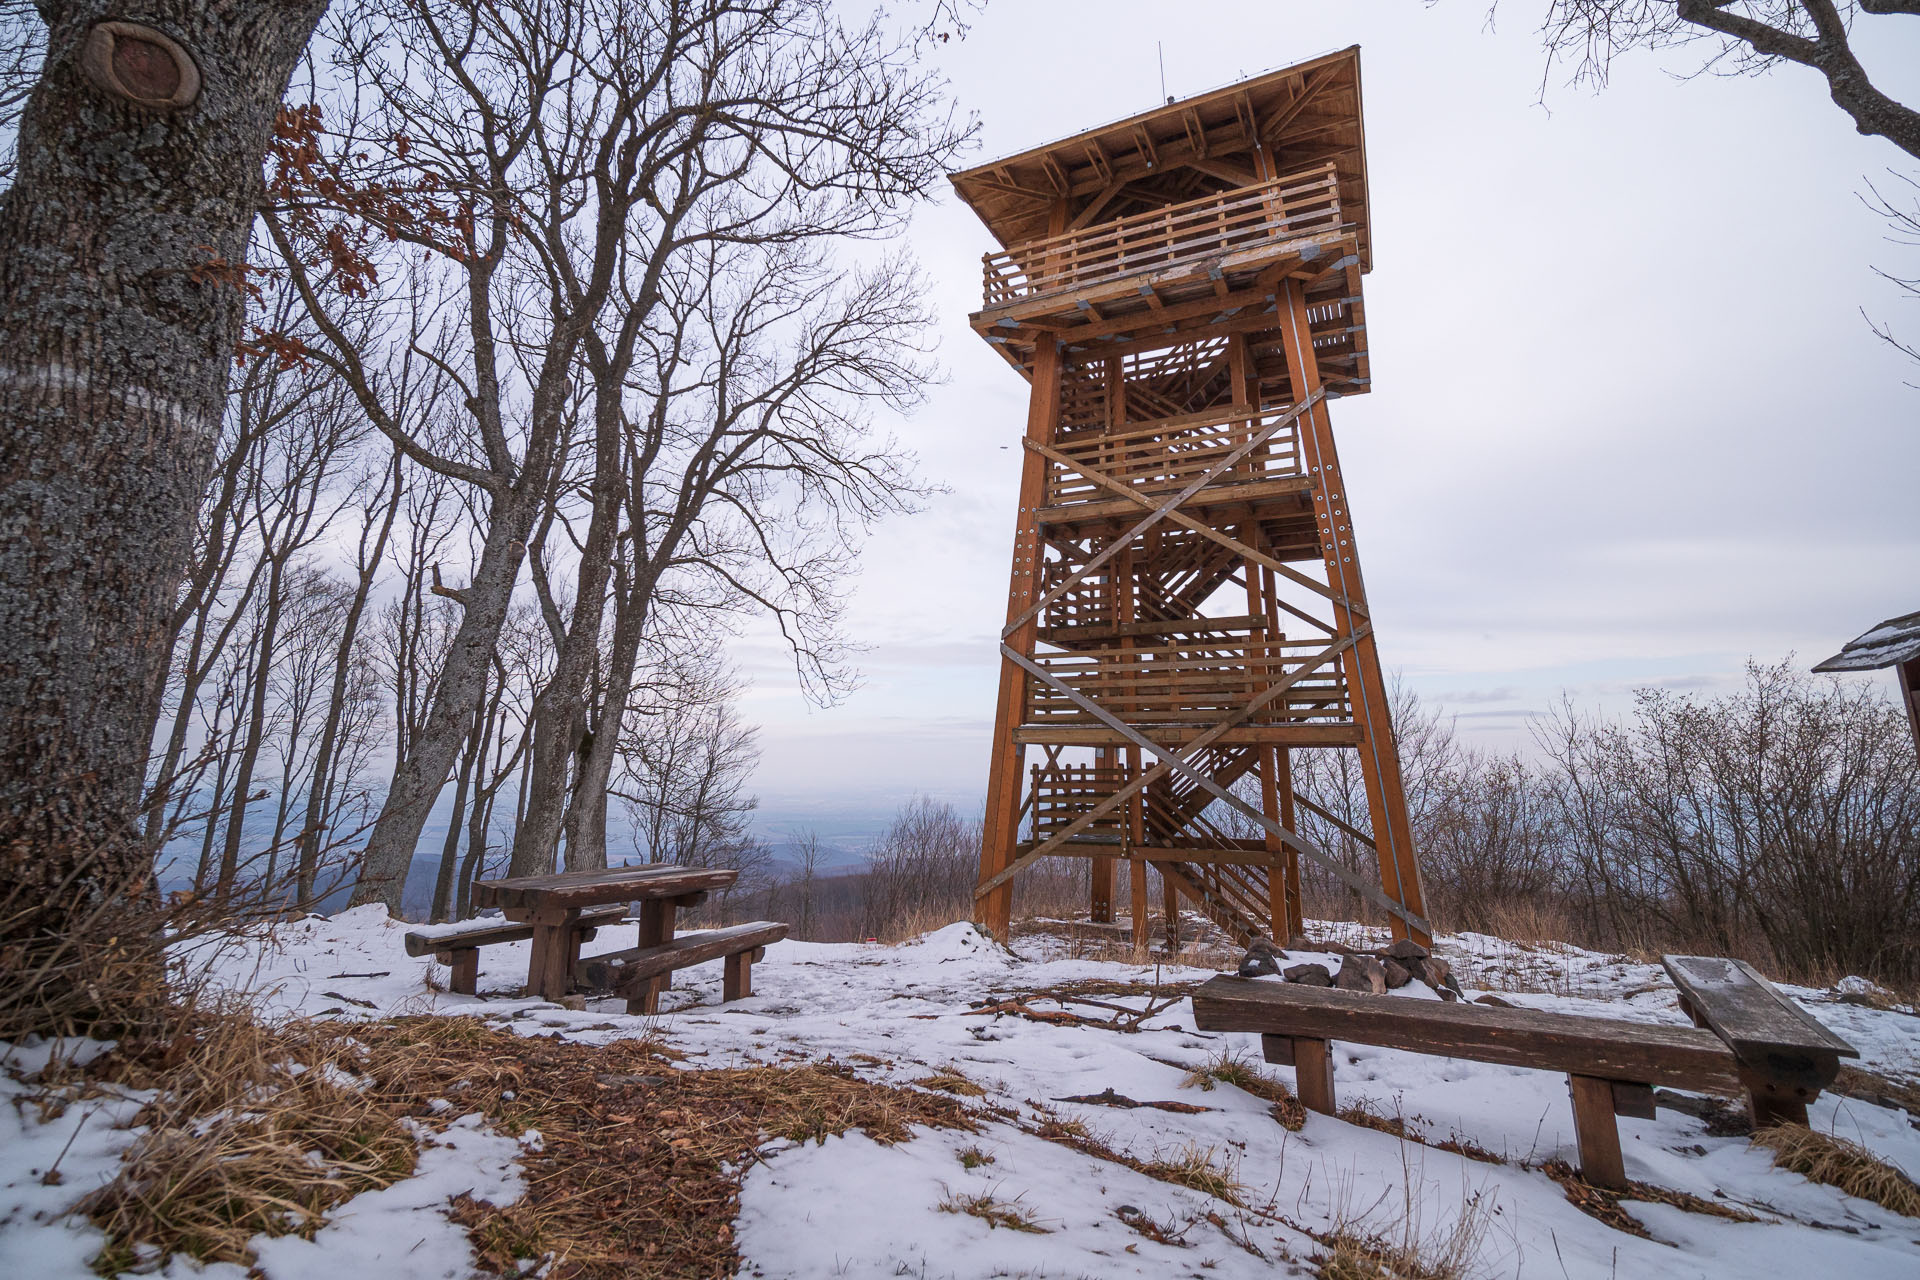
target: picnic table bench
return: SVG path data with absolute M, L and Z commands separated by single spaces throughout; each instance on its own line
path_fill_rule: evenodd
M 639 902 L 638 941 L 642 949 L 672 941 L 677 911 L 701 904 L 709 891 L 733 885 L 738 876 L 737 870 L 648 865 L 477 881 L 472 892 L 476 906 L 498 906 L 508 920 L 534 927 L 527 987 L 529 994 L 556 1001 L 573 989 L 579 950 L 578 929 L 583 913 L 592 908 Z
M 779 922 L 761 921 L 684 936 L 652 947 L 644 946 L 590 958 L 580 967 L 584 984 L 594 989 L 609 990 L 627 997 L 629 1013 L 656 1013 L 661 980 L 672 971 L 717 959 L 724 959 L 722 1001 L 730 1001 L 751 995 L 751 965 L 764 958 L 765 947 L 786 937 L 788 926 Z
M 1595 1186 L 1620 1189 L 1627 1185 L 1615 1116 L 1654 1117 L 1654 1086 L 1734 1094 L 1745 1092 L 1756 1124 L 1796 1117 L 1804 1124 L 1806 1104 L 1837 1075 L 1839 1056 L 1857 1056 L 1852 1048 L 1800 1011 L 1748 967 L 1740 965 L 1738 979 L 1713 966 L 1730 963 L 1707 957 L 1667 957 L 1669 970 L 1681 987 L 1682 1003 L 1706 1030 L 1538 1010 L 1437 1002 L 1227 976 L 1210 979 L 1193 996 L 1196 1029 L 1261 1033 L 1265 1059 L 1295 1068 L 1298 1094 L 1306 1108 L 1334 1115 L 1332 1040 L 1567 1073 L 1582 1177 Z
M 483 946 L 526 940 L 534 938 L 536 926 L 530 923 L 481 919 L 408 931 L 404 936 L 405 949 L 410 958 L 431 955 L 450 968 L 449 990 L 459 994 L 477 995 L 478 954 Z M 628 913 L 626 905 L 612 905 L 583 911 L 577 919 L 571 953 L 577 958 L 580 944 L 593 939 L 599 928 L 620 922 Z

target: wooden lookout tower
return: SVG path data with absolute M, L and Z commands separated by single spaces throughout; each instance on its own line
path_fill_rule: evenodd
M 952 176 L 954 186 L 1004 248 L 985 257 L 985 304 L 970 322 L 1031 385 L 975 917 L 1005 938 L 1014 876 L 1045 855 L 1091 858 L 1093 918 L 1111 921 L 1116 864 L 1130 866 L 1135 943 L 1147 943 L 1147 864 L 1161 871 L 1172 932 L 1181 895 L 1241 940 L 1300 932 L 1299 858 L 1316 859 L 1388 913 L 1396 934 L 1426 941 L 1429 930 L 1389 712 L 1329 411 L 1332 400 L 1369 390 L 1362 283 L 1372 255 L 1357 47 L 1185 100 Z M 1348 826 L 1292 786 L 1294 750 L 1352 749 L 1366 784 L 1371 831 Z M 1296 815 L 1310 811 L 1378 853 L 1379 888 L 1299 833 Z

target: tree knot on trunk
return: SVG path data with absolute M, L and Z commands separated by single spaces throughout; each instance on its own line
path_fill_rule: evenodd
M 96 87 L 128 103 L 151 111 L 174 111 L 191 105 L 199 96 L 202 78 L 194 60 L 178 42 L 157 29 L 139 24 L 104 20 L 90 29 L 82 53 L 82 67 Z

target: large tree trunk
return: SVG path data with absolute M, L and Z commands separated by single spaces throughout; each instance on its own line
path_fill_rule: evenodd
M 380 901 L 395 917 L 401 914 L 401 895 L 418 840 L 440 791 L 452 773 L 491 667 L 500 633 L 507 616 L 535 511 L 535 502 L 515 488 L 497 502 L 488 526 L 488 535 L 476 573 L 464 593 L 462 621 L 441 670 L 426 723 L 400 763 L 364 853 L 363 869 L 351 899 L 354 906 Z
M 16 182 L 0 199 L 0 636 L 0 899 L 34 904 L 0 923 L 0 954 L 58 944 L 100 895 L 132 891 L 148 868 L 136 825 L 144 770 L 167 664 L 171 617 L 210 470 L 230 362 L 242 333 L 247 235 L 262 188 L 262 162 L 281 97 L 326 0 L 145 0 L 139 11 L 152 40 L 123 25 L 117 38 L 95 28 L 114 13 L 102 0 L 41 4 L 50 28 L 45 69 L 19 123 Z M 92 74 L 81 67 L 92 34 Z
M 581 753 L 589 676 L 599 654 L 614 539 L 621 509 L 620 434 L 622 420 L 610 395 L 597 396 L 596 465 L 592 489 L 593 511 L 581 552 L 572 618 L 551 678 L 536 699 L 530 794 L 526 803 L 526 817 L 516 830 L 510 865 L 511 876 L 551 872 L 568 802 L 568 768 Z M 568 841 L 567 870 L 604 868 L 604 850 L 598 859 Z

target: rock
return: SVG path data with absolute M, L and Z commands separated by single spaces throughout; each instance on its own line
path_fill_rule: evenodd
M 1456 983 L 1451 982 L 1450 964 L 1444 959 L 1430 955 L 1416 962 L 1416 976 L 1437 990 L 1450 985 L 1457 987 Z
M 1387 987 L 1386 973 L 1381 962 L 1370 956 L 1351 954 L 1344 958 L 1339 972 L 1334 981 L 1334 986 L 1339 989 L 1385 994 Z
M 1460 993 L 1454 988 L 1447 986 L 1442 986 L 1434 989 L 1443 1002 L 1454 1002 L 1462 999 Z
M 1500 1008 L 1512 1008 L 1516 1007 L 1510 1002 L 1496 995 L 1489 993 L 1484 993 L 1474 999 L 1474 1003 Z
M 1383 956 L 1402 961 L 1417 961 L 1427 959 L 1430 954 L 1428 949 L 1409 939 L 1401 939 L 1394 942 L 1381 953 Z
M 1242 977 L 1252 977 L 1272 975 L 1278 975 L 1281 971 L 1273 951 L 1250 948 L 1238 969 L 1238 975 Z
M 1320 987 L 1332 987 L 1334 983 L 1333 976 L 1325 965 L 1317 963 L 1305 963 L 1288 967 L 1284 971 L 1283 976 L 1287 982 Z
M 1386 987 L 1390 990 L 1398 989 L 1409 984 L 1414 978 L 1414 973 L 1397 959 L 1389 957 L 1380 961 L 1384 974 Z
M 1260 951 L 1272 954 L 1284 954 L 1283 949 L 1270 938 L 1262 937 L 1256 937 L 1248 945 L 1248 952 Z

